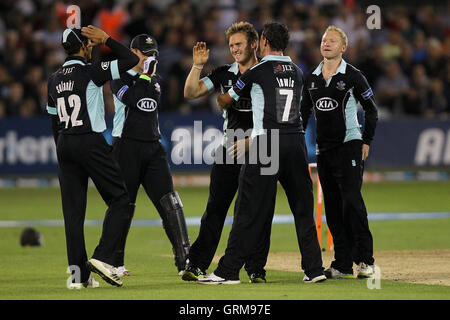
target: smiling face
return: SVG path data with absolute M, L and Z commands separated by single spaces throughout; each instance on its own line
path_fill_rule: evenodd
M 346 50 L 346 46 L 339 32 L 335 31 L 328 31 L 323 35 L 320 49 L 321 53 L 324 58 L 331 59 L 339 57 Z
M 249 44 L 247 39 L 244 33 L 239 32 L 230 36 L 229 40 L 229 44 L 230 52 L 236 62 L 240 64 L 246 64 L 251 58 L 253 54 L 256 47 L 256 43 L 252 44 Z

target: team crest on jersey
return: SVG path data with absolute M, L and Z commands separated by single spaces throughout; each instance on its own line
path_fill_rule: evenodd
M 157 92 L 161 92 L 161 89 L 159 83 L 155 83 L 155 89 Z
M 337 89 L 340 90 L 344 90 L 346 85 L 342 80 L 338 82 L 336 86 Z
M 101 68 L 106 71 L 109 67 L 110 62 L 108 61 L 104 62 L 101 62 Z
M 148 44 L 153 44 L 153 40 L 149 37 L 145 39 L 147 40 L 145 42 Z

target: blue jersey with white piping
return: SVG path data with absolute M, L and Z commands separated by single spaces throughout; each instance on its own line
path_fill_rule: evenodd
M 102 62 L 95 65 L 88 64 L 82 57 L 69 56 L 59 70 L 50 76 L 48 83 L 48 97 L 47 112 L 58 117 L 58 131 L 62 134 L 80 134 L 92 132 L 102 133 L 106 128 L 104 113 L 104 106 L 102 84 L 110 79 L 115 79 L 119 77 L 117 60 Z
M 303 76 L 302 72 L 291 60 L 289 56 L 282 56 L 268 55 L 261 59 L 261 62 L 257 64 L 248 70 L 239 78 L 228 92 L 235 101 L 239 101 L 243 97 L 245 90 L 250 89 L 251 102 L 253 113 L 253 126 L 252 137 L 264 134 L 265 130 L 277 129 L 282 134 L 288 133 L 303 132 L 302 124 L 300 114 L 300 101 L 303 84 Z
M 232 129 L 234 130 L 241 129 L 245 132 L 251 130 L 253 126 L 252 115 L 252 109 L 249 88 L 243 94 L 242 98 L 238 101 L 233 102 L 230 107 L 223 111 L 224 125 L 223 124 L 224 138 L 224 145 L 228 144 L 227 134 L 227 130 Z M 239 69 L 238 63 L 234 62 L 233 64 L 221 66 L 215 69 L 209 74 L 201 79 L 205 84 L 209 92 L 220 90 L 220 93 L 225 93 L 234 85 L 241 75 Z
M 362 140 L 366 144 L 370 144 L 374 136 L 377 119 L 377 110 L 372 90 L 363 74 L 356 68 L 342 60 L 335 73 L 325 81 L 322 74 L 322 70 L 323 62 L 310 74 L 306 78 L 302 101 L 301 110 L 303 119 L 306 124 L 313 110 L 317 122 L 316 129 L 317 133 L 316 138 L 319 152 L 330 149 L 352 140 Z M 358 103 L 360 103 L 365 113 L 365 121 L 364 132 L 361 131 L 361 126 L 357 118 Z
M 144 79 L 140 79 L 140 74 L 132 69 L 122 73 L 120 79 L 110 81 L 111 90 L 113 94 L 115 109 L 115 114 L 113 122 L 113 130 L 112 135 L 115 137 L 125 137 L 142 141 L 158 141 L 161 137 L 158 120 L 158 109 L 160 101 L 160 87 L 157 81 L 158 76 L 154 76 L 150 81 Z

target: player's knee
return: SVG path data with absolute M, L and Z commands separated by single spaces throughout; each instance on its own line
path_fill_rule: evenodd
M 359 204 L 362 200 L 362 196 L 360 192 L 358 191 L 350 191 L 346 192 L 343 192 L 343 195 L 342 195 L 344 203 L 347 205 L 352 206 Z
M 134 212 L 135 204 L 131 202 L 130 201 L 128 194 L 125 193 L 113 199 L 108 205 L 110 209 L 115 209 L 124 210 L 128 212 Z

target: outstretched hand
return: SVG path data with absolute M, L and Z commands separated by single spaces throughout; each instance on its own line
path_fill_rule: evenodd
M 209 49 L 206 49 L 206 43 L 204 42 L 197 42 L 195 46 L 194 44 L 193 51 L 193 61 L 194 65 L 199 66 L 203 66 L 207 61 L 209 57 Z

